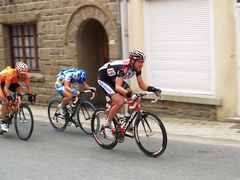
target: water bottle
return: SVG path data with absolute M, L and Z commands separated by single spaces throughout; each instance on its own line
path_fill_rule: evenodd
M 111 100 L 109 96 L 105 96 L 106 104 L 106 108 L 109 109 L 111 105 L 109 104 L 111 104 Z
M 70 115 L 72 114 L 72 108 L 70 104 L 67 104 L 66 107 L 67 110 Z
M 71 103 L 72 111 L 74 110 L 76 106 L 78 101 L 78 97 L 75 97 L 74 101 Z
M 76 103 L 74 101 L 71 105 L 72 110 L 76 107 Z
M 126 112 L 124 116 L 124 117 L 126 121 L 130 119 L 131 115 L 129 112 Z

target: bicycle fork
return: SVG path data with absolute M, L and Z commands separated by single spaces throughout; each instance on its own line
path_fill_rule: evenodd
M 140 122 L 141 122 L 145 133 L 147 137 L 151 136 L 155 135 L 154 134 L 147 120 L 146 121 L 146 117 L 143 113 L 143 111 L 139 117 L 140 118 Z M 149 132 L 147 132 L 146 126 L 147 127 Z

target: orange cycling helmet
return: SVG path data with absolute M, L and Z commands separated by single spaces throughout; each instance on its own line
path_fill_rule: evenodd
M 28 68 L 27 64 L 26 64 L 22 62 L 17 62 L 15 67 L 18 72 L 21 73 L 26 74 L 28 72 Z
M 145 61 L 146 57 L 144 53 L 138 50 L 132 50 L 134 51 L 130 51 L 129 54 L 129 58 L 135 60 L 135 61 L 140 60 L 141 61 Z

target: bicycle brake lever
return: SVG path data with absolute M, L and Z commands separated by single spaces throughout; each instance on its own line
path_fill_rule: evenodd
M 156 95 L 154 100 L 151 100 L 151 103 L 156 103 L 158 100 L 158 95 L 157 97 Z
M 91 99 L 91 100 L 95 98 L 95 94 L 96 93 L 92 92 L 92 95 L 90 99 Z

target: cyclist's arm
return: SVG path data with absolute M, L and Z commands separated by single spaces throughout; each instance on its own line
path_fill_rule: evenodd
M 9 88 L 11 83 L 9 82 L 5 82 L 4 88 L 4 92 L 6 96 L 6 97 L 10 95 Z
M 28 77 L 25 81 L 25 82 L 27 89 L 28 93 L 32 94 L 32 87 L 30 85 L 30 79 Z
M 84 89 L 89 90 L 90 90 L 90 87 L 85 81 L 82 85 Z
M 143 90 L 146 91 L 154 92 L 158 97 L 159 96 L 161 95 L 161 90 L 155 91 L 155 93 L 153 90 L 149 90 L 149 88 L 154 88 L 156 90 L 158 89 L 153 87 L 151 86 L 150 86 L 145 82 L 143 80 L 141 76 L 137 76 L 137 79 L 139 87 Z
M 137 76 L 136 75 L 137 81 L 139 86 L 142 90 L 147 91 L 148 85 L 145 81 L 144 83 L 144 80 L 143 80 L 141 75 Z
M 123 79 L 119 77 L 116 77 L 115 90 L 120 93 L 120 94 L 125 95 L 128 93 L 128 90 L 127 90 L 122 87 L 123 81 Z
M 70 86 L 70 81 L 66 80 L 64 82 L 64 86 L 65 90 L 71 93 L 73 93 L 74 89 L 73 90 Z

